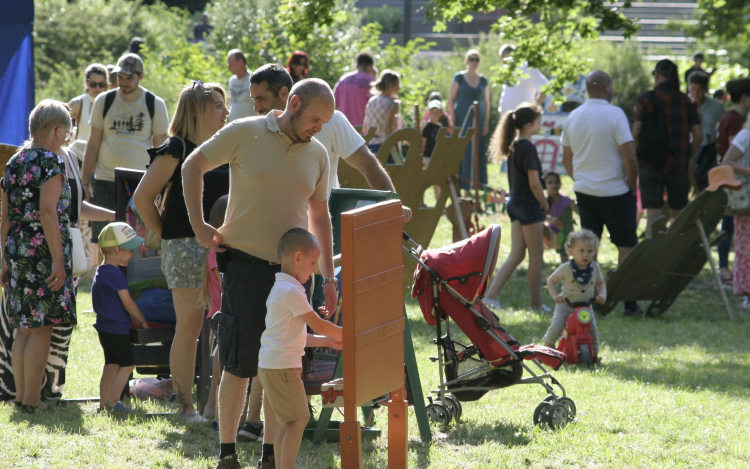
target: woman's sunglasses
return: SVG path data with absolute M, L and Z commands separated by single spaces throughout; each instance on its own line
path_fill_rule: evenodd
M 469 60 L 467 61 L 472 62 L 480 62 L 480 59 L 477 57 L 471 57 L 467 59 Z
M 92 88 L 101 88 L 103 89 L 107 87 L 107 83 L 105 82 L 96 82 L 89 80 L 87 80 L 87 84 Z

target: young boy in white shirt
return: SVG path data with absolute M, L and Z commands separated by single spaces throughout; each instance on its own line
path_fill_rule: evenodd
M 320 246 L 316 238 L 304 229 L 294 228 L 284 234 L 278 244 L 278 255 L 281 260 L 281 272 L 277 273 L 275 282 L 267 301 L 266 329 L 261 336 L 261 346 L 259 354 L 258 376 L 279 424 L 274 442 L 276 469 L 289 469 L 294 468 L 304 430 L 309 420 L 309 410 L 302 377 L 302 358 L 305 346 L 333 346 L 340 349 L 342 338 L 342 328 L 321 318 L 312 308 L 307 299 L 303 285 L 315 270 L 316 264 L 321 252 Z M 315 331 L 333 340 L 321 339 L 326 343 L 317 343 L 316 336 L 307 337 L 306 326 L 310 326 Z

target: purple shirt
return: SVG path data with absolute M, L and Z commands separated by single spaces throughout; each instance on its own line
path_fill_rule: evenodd
M 94 328 L 105 333 L 116 334 L 129 334 L 132 322 L 130 316 L 124 307 L 117 292 L 121 290 L 128 290 L 127 276 L 116 266 L 102 263 L 97 269 L 92 286 L 92 304 L 97 317 Z
M 353 126 L 362 126 L 366 107 L 371 96 L 371 85 L 375 80 L 372 76 L 364 72 L 356 71 L 345 75 L 339 80 L 334 89 L 335 102 L 337 107 L 347 118 Z

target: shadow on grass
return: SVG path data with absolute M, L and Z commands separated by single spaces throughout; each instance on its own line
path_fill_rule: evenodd
M 89 435 L 88 431 L 84 426 L 83 412 L 79 405 L 68 405 L 64 406 L 51 406 L 45 410 L 38 410 L 32 414 L 25 414 L 16 407 L 10 417 L 10 422 L 18 424 L 28 422 L 29 426 L 43 426 L 50 432 L 61 432 L 66 434 L 83 435 Z
M 454 423 L 446 429 L 444 429 L 445 433 L 437 433 L 438 441 L 453 445 L 462 446 L 468 445 L 475 446 L 480 446 L 489 441 L 493 441 L 509 447 L 522 446 L 529 444 L 531 440 L 527 436 L 532 429 L 531 427 L 520 427 L 499 421 L 481 421 L 481 422 L 465 420 L 457 424 Z M 437 437 L 433 430 L 433 438 Z

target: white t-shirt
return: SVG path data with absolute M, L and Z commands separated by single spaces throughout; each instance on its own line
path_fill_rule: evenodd
M 275 274 L 275 281 L 266 303 L 267 312 L 265 320 L 266 328 L 261 337 L 261 344 L 258 367 L 268 369 L 280 369 L 301 368 L 306 342 L 306 324 L 299 316 L 313 311 L 306 297 L 304 288 L 297 279 L 287 274 L 280 272 Z
M 549 81 L 541 72 L 534 68 L 529 67 L 526 62 L 522 67 L 522 75 L 529 75 L 525 78 L 521 79 L 517 86 L 510 87 L 503 85 L 502 93 L 499 101 L 499 105 L 498 109 L 501 116 L 508 112 L 513 111 L 521 104 L 525 102 L 535 102 L 535 98 L 537 93 L 541 87 L 549 83 Z
M 563 124 L 562 145 L 571 148 L 573 153 L 574 191 L 592 196 L 603 197 L 619 196 L 630 191 L 627 181 L 620 146 L 633 140 L 627 117 L 622 109 L 602 99 L 593 99 L 589 98 L 579 107 L 573 111 Z
M 248 73 L 242 78 L 238 78 L 234 74 L 229 80 L 230 104 L 230 113 L 228 117 L 228 122 L 241 118 L 256 116 L 257 114 L 254 110 L 254 101 L 251 97 L 249 89 L 250 83 L 250 73 Z
M 116 96 L 105 118 L 103 118 L 104 101 L 107 93 L 102 93 L 98 95 L 94 103 L 89 122 L 91 126 L 102 130 L 103 136 L 99 152 L 95 175 L 95 179 L 105 181 L 114 181 L 114 168 L 119 167 L 138 170 L 145 170 L 150 160 L 147 150 L 153 146 L 152 135 L 167 135 L 169 124 L 166 104 L 162 98 L 156 96 L 154 106 L 154 115 L 152 123 L 145 100 L 146 89 L 141 87 L 141 96 L 134 101 L 127 101 L 122 98 L 118 89 Z
M 337 174 L 338 160 L 341 158 L 346 159 L 362 146 L 366 143 L 363 138 L 354 128 L 343 113 L 337 110 L 334 114 L 331 120 L 323 125 L 321 130 L 314 138 L 318 140 L 326 149 L 328 153 L 329 163 L 329 192 L 336 188 L 340 188 Z
M 738 163 L 746 166 L 750 167 L 750 130 L 746 129 L 742 129 L 741 131 L 737 133 L 731 143 L 731 146 L 735 146 L 737 148 L 741 151 L 743 155 L 738 161 Z

